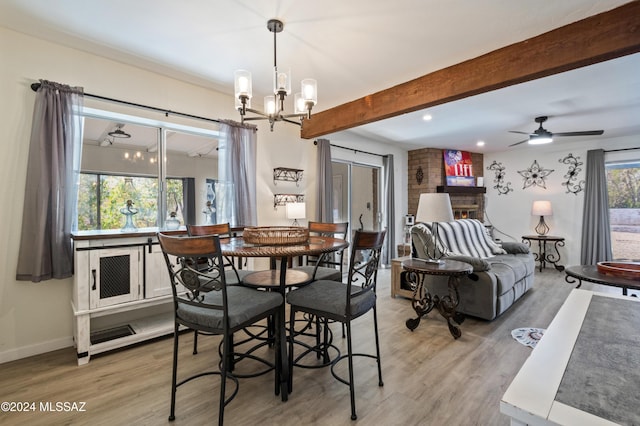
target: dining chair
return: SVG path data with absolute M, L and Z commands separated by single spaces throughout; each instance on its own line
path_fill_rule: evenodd
M 189 236 L 207 236 L 216 235 L 222 238 L 231 237 L 231 229 L 229 223 L 222 223 L 220 224 L 198 225 L 187 225 L 187 231 Z M 238 285 L 242 283 L 242 279 L 254 271 L 243 269 L 237 269 L 234 262 L 231 258 L 225 256 L 225 276 L 227 285 Z M 194 330 L 193 355 L 197 354 L 198 338 L 199 334 L 198 330 Z M 247 330 L 247 332 L 249 339 L 236 342 L 238 346 L 257 336 Z
M 218 423 L 223 424 L 225 406 L 236 396 L 239 387 L 238 378 L 230 369 L 232 354 L 232 335 L 237 331 L 257 322 L 273 316 L 279 325 L 284 319 L 280 314 L 284 301 L 282 295 L 276 292 L 266 292 L 236 285 L 227 285 L 223 259 L 218 236 L 190 237 L 169 236 L 159 232 L 158 239 L 162 249 L 172 285 L 174 305 L 174 335 L 171 401 L 169 421 L 175 420 L 176 391 L 178 387 L 197 378 L 207 375 L 221 375 L 220 388 Z M 179 338 L 179 330 L 181 326 L 212 334 L 222 335 L 222 343 L 223 349 L 218 369 L 199 373 L 177 381 Z M 279 395 L 282 363 L 280 340 L 280 335 L 276 333 L 275 358 L 270 368 L 275 371 L 275 394 Z M 226 387 L 227 379 L 233 381 L 235 386 L 230 396 L 226 398 Z M 200 267 L 204 258 L 207 262 L 208 268 Z
M 312 281 L 317 280 L 330 280 L 342 282 L 343 276 L 343 263 L 344 249 L 334 253 L 325 253 L 317 256 L 311 255 L 306 256 L 303 261 L 304 265 L 292 267 L 291 269 L 298 270 L 308 273 Z M 348 227 L 348 222 L 340 223 L 314 222 L 309 222 L 308 227 L 310 235 L 314 235 L 344 239 L 346 238 Z
M 357 420 L 353 368 L 353 356 L 361 356 L 374 358 L 377 364 L 379 385 L 383 387 L 376 304 L 376 293 L 377 273 L 381 251 L 386 231 L 379 232 L 363 231 L 356 231 L 352 242 L 348 274 L 346 283 L 327 280 L 315 281 L 308 285 L 288 292 L 286 299 L 290 306 L 290 319 L 291 335 L 289 341 L 289 390 L 292 390 L 294 358 L 295 316 L 298 311 L 341 322 L 346 326 L 347 354 L 340 355 L 331 361 L 331 373 L 339 381 L 350 387 L 351 419 Z M 354 353 L 352 345 L 352 332 L 351 323 L 372 309 L 375 341 L 375 354 Z M 348 363 L 348 380 L 338 375 L 335 369 L 336 365 L 346 359 Z
M 222 224 L 200 225 L 187 225 L 187 231 L 189 236 L 205 236 L 216 235 L 221 238 L 232 237 L 230 225 L 229 223 L 220 223 Z M 235 264 L 232 259 L 225 257 L 225 273 L 228 286 L 229 285 L 239 284 L 245 276 L 252 272 L 248 270 L 236 268 Z

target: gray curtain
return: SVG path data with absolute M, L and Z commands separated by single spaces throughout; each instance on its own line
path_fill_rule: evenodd
M 385 246 L 383 247 L 382 258 L 382 264 L 387 266 L 391 264 L 391 260 L 394 256 L 395 238 L 395 226 L 396 222 L 395 215 L 395 210 L 394 173 L 394 159 L 393 155 L 389 154 L 383 157 L 383 163 L 385 176 L 384 183 L 384 193 L 386 197 L 385 202 L 386 218 L 387 230 Z
M 611 260 L 612 258 L 608 197 L 604 155 L 604 149 L 587 151 L 585 193 L 584 202 L 582 232 L 581 265 L 595 265 L 597 262 Z
M 77 220 L 75 211 L 77 206 L 77 186 L 79 178 L 82 141 L 82 118 L 79 114 L 82 108 L 83 96 L 83 89 L 46 81 L 40 79 L 40 87 L 36 94 L 31 132 L 24 201 L 21 238 L 16 276 L 17 280 L 39 282 L 45 280 L 67 278 L 73 276 L 73 253 L 71 232 L 77 228 Z
M 331 150 L 330 141 L 325 139 L 319 139 L 316 141 L 318 149 L 317 158 L 317 168 L 318 172 L 317 187 L 316 220 L 323 222 L 333 222 L 333 184 Z
M 229 222 L 231 226 L 257 226 L 256 176 L 257 127 L 253 125 L 242 124 L 224 119 L 220 124 L 219 165 L 218 177 L 220 181 L 233 184 L 233 202 L 232 214 Z

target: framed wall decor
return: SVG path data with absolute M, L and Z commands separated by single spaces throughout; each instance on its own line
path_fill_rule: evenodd
M 446 186 L 475 186 L 475 179 L 473 175 L 473 171 L 471 154 L 470 152 L 454 150 L 443 150 L 446 181 Z

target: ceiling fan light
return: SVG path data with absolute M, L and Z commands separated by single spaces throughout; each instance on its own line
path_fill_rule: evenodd
M 528 142 L 529 144 L 534 145 L 538 145 L 545 144 L 553 142 L 553 138 L 549 136 L 531 136 Z
M 120 126 L 115 130 L 110 132 L 109 131 L 108 135 L 115 138 L 129 138 L 132 136 L 131 135 L 123 131 Z

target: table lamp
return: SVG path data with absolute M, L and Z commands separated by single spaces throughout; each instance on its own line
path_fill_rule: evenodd
M 553 214 L 551 205 L 550 201 L 534 201 L 533 203 L 531 212 L 532 216 L 540 216 L 539 222 L 535 228 L 535 230 L 538 234 L 542 236 L 547 234 L 550 230 L 549 226 L 545 223 L 544 216 L 550 216 Z
M 292 202 L 286 204 L 286 215 L 287 219 L 294 219 L 292 226 L 300 226 L 297 219 L 304 219 L 306 216 L 306 204 L 303 202 Z
M 434 239 L 434 245 L 433 254 L 427 253 L 433 262 L 440 263 L 441 254 L 437 254 L 437 245 L 440 240 L 438 233 L 438 222 L 449 222 L 454 220 L 449 194 L 445 193 L 424 193 L 420 195 L 417 212 L 415 218 L 415 222 L 432 222 L 432 227 L 431 231 Z

